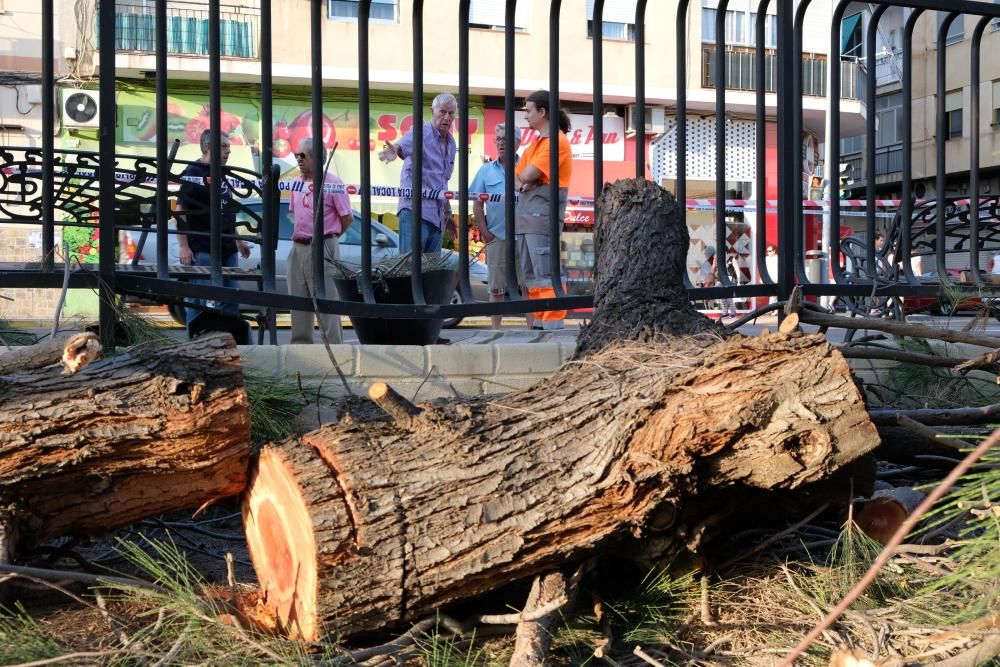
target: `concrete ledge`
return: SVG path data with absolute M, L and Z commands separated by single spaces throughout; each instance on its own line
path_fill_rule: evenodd
M 472 345 L 382 346 L 347 344 L 330 346 L 353 392 L 364 395 L 372 382 L 384 380 L 408 399 L 422 401 L 438 398 L 468 397 L 511 392 L 529 387 L 548 377 L 570 359 L 576 348 L 572 342 L 502 343 L 498 342 Z M 244 346 L 240 348 L 245 368 L 260 375 L 283 377 L 293 381 L 297 376 L 309 384 L 323 383 L 325 394 L 344 394 L 344 388 L 337 378 L 325 347 L 321 345 L 288 345 L 284 346 Z M 892 370 L 897 364 L 890 360 L 848 360 L 855 375 L 867 382 L 879 382 L 881 375 Z M 984 349 L 967 345 L 931 343 L 941 356 L 972 357 L 983 353 Z M 993 377 L 983 373 L 975 373 L 985 378 Z
M 411 346 L 345 344 L 330 346 L 353 392 L 364 395 L 371 383 L 384 380 L 409 400 L 425 401 L 435 398 L 468 397 L 509 392 L 529 387 L 552 374 L 572 355 L 575 345 L 571 343 L 545 342 L 539 343 Z M 312 385 L 323 382 L 325 394 L 334 395 L 346 393 L 337 378 L 324 345 L 287 345 L 282 346 L 240 346 L 241 356 L 248 372 L 293 380 L 299 378 Z

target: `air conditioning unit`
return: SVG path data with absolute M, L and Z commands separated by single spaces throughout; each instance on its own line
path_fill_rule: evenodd
M 99 94 L 97 90 L 74 89 L 67 88 L 62 90 L 62 121 L 64 127 L 79 128 L 97 128 L 99 124 Z
M 651 106 L 647 105 L 645 108 L 645 115 L 644 124 L 645 132 L 649 134 L 659 134 L 666 132 L 666 119 L 664 106 Z M 628 105 L 626 117 L 626 131 L 633 134 L 636 130 L 638 125 L 638 107 L 635 105 Z

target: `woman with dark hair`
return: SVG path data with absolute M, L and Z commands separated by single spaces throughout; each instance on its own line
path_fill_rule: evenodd
M 551 283 L 550 258 L 550 229 L 549 210 L 551 198 L 550 185 L 550 130 L 551 114 L 548 91 L 535 91 L 526 98 L 525 118 L 529 127 L 540 135 L 527 148 L 515 168 L 515 188 L 519 193 L 515 226 L 515 241 L 518 279 L 522 290 L 529 298 L 544 298 L 555 295 Z M 558 199 L 560 224 L 564 217 L 572 171 L 572 151 L 566 135 L 570 128 L 569 116 L 563 111 L 558 109 L 560 130 L 557 139 L 558 163 Z M 566 311 L 551 311 L 538 314 L 545 328 L 561 328 Z M 533 325 L 534 317 L 530 313 L 525 315 L 529 326 Z

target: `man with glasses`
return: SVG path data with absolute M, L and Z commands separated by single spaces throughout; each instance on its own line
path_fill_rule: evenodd
M 342 180 L 332 174 L 324 173 L 317 180 L 317 170 L 314 164 L 314 145 L 311 137 L 302 140 L 295 155 L 300 171 L 299 180 L 307 185 L 299 190 L 293 189 L 290 194 L 289 216 L 293 224 L 292 244 L 287 260 L 286 276 L 289 295 L 312 298 L 315 294 L 313 263 L 313 237 L 315 213 L 313 194 L 316 181 L 329 185 L 342 185 Z M 346 232 L 353 220 L 353 213 L 348 194 L 323 191 L 321 196 L 323 229 L 323 239 L 320 247 L 325 259 L 324 266 L 339 258 L 339 236 Z M 313 344 L 314 312 L 291 310 L 291 344 Z M 342 331 L 339 314 L 319 314 L 320 325 L 325 333 L 325 342 L 342 343 Z M 325 299 L 337 299 L 337 294 L 330 270 L 324 269 Z M 325 147 L 321 148 L 325 163 Z M 321 163 L 318 170 L 324 170 Z
M 403 190 L 413 188 L 412 159 L 414 141 L 422 140 L 422 187 L 426 189 L 446 190 L 454 168 L 457 146 L 451 130 L 457 111 L 457 102 L 453 95 L 443 92 L 432 101 L 432 118 L 421 128 L 411 128 L 396 145 L 387 141 L 378 158 L 385 163 L 390 163 L 398 157 L 404 159 L 400 180 L 400 186 Z M 436 199 L 422 201 L 421 253 L 440 253 L 444 234 L 454 239 L 457 232 L 449 200 Z M 398 207 L 400 253 L 410 252 L 414 221 L 412 209 L 412 198 L 400 196 Z
M 507 246 L 505 218 L 505 206 L 503 201 L 486 204 L 477 199 L 473 206 L 474 222 L 485 244 L 489 289 L 491 302 L 503 302 L 507 293 Z M 497 150 L 497 159 L 483 164 L 478 171 L 469 187 L 469 191 L 474 193 L 505 194 L 505 154 L 508 147 L 514 154 L 515 164 L 517 159 L 516 151 L 519 146 L 519 134 L 515 128 L 510 139 L 506 139 L 505 126 L 502 122 L 496 126 L 495 142 Z M 500 329 L 502 315 L 491 315 L 493 329 Z

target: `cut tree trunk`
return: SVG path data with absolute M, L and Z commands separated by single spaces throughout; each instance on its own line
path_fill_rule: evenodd
M 157 349 L 142 349 L 94 363 L 75 375 L 64 375 L 59 365 L 0 376 L 0 503 L 11 509 L 22 549 L 57 536 L 97 534 L 159 513 L 198 506 L 213 499 L 240 493 L 245 486 L 249 454 L 249 412 L 238 350 L 229 335 L 216 335 Z
M 313 641 L 328 631 L 346 636 L 409 623 L 445 605 L 600 552 L 631 537 L 653 538 L 684 548 L 698 546 L 711 512 L 739 509 L 741 492 L 797 489 L 828 476 L 877 446 L 879 440 L 844 359 L 820 337 L 795 333 L 723 340 L 718 326 L 692 309 L 681 283 L 689 241 L 686 229 L 678 223 L 673 197 L 652 183 L 625 180 L 607 188 L 596 229 L 597 271 L 595 320 L 581 335 L 579 357 L 536 386 L 500 399 L 430 404 L 395 412 L 406 418 L 329 426 L 266 448 L 253 468 L 243 508 L 249 548 L 266 598 L 286 633 Z M 616 299 L 633 299 L 634 309 L 626 309 Z

